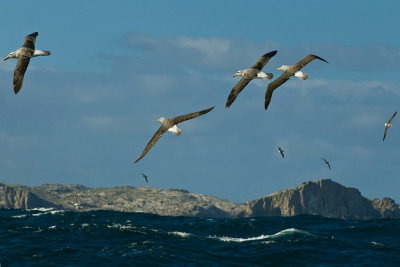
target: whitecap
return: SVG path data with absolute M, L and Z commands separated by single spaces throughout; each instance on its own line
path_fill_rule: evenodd
M 385 245 L 380 243 L 373 241 L 370 243 L 374 246 L 378 246 L 381 247 Z
M 56 225 L 52 225 L 54 226 L 49 226 L 49 229 L 56 229 Z
M 187 237 L 192 236 L 192 234 L 184 232 L 175 231 L 173 232 L 168 232 L 168 234 L 174 235 L 182 237 Z
M 48 208 L 43 207 L 39 208 L 27 209 L 29 211 L 40 211 L 45 212 L 53 210 L 55 208 Z
M 228 237 L 224 236 L 220 237 L 216 236 L 209 236 L 209 238 L 217 239 L 224 242 L 239 242 L 256 241 L 268 239 L 273 239 L 284 236 L 291 235 L 297 233 L 305 235 L 314 236 L 314 235 L 306 231 L 300 230 L 293 228 L 288 228 L 274 234 L 270 235 L 262 235 L 255 237 L 242 238 L 232 237 Z
M 19 215 L 11 216 L 11 218 L 25 218 L 29 216 L 26 214 L 21 214 L 23 215 Z

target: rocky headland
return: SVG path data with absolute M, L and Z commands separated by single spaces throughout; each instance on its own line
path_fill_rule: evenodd
M 311 214 L 334 218 L 350 218 L 361 219 L 384 218 L 400 218 L 400 206 L 390 198 L 376 199 L 370 199 L 362 196 L 358 189 L 346 187 L 329 179 L 324 179 L 313 181 L 307 181 L 296 187 L 280 191 L 246 203 L 234 203 L 227 200 L 200 194 L 194 194 L 185 190 L 175 189 L 160 189 L 149 187 L 132 187 L 128 186 L 105 188 L 90 188 L 80 185 L 45 184 L 38 186 L 32 186 L 12 185 L 0 182 L 0 208 L 15 209 L 53 208 L 58 209 L 83 211 L 98 210 L 111 210 L 127 212 L 143 212 L 161 215 L 178 216 L 188 216 L 222 218 L 258 217 L 263 216 L 292 216 L 304 214 Z

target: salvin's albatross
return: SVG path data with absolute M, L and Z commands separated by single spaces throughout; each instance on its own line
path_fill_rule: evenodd
M 284 157 L 284 150 L 280 147 L 278 145 L 278 151 L 281 155 L 283 159 Z
M 278 51 L 272 51 L 268 53 L 261 56 L 258 60 L 251 68 L 237 71 L 232 77 L 238 76 L 242 76 L 241 80 L 234 86 L 230 93 L 226 102 L 226 108 L 230 107 L 230 106 L 234 101 L 238 95 L 251 80 L 255 78 L 265 79 L 268 80 L 273 78 L 273 73 L 265 73 L 261 71 L 262 69 L 268 62 Z
M 321 158 L 325 163 L 325 165 L 326 163 L 328 167 L 331 171 L 331 167 L 330 164 L 326 159 L 322 158 Z
M 141 154 L 135 161 L 135 163 L 137 162 L 146 155 L 146 154 L 154 145 L 166 131 L 170 131 L 175 135 L 177 136 L 181 134 L 181 129 L 179 129 L 176 125 L 182 122 L 205 114 L 212 110 L 215 107 L 212 107 L 207 109 L 196 112 L 191 113 L 184 115 L 179 116 L 172 118 L 166 118 L 162 117 L 157 120 L 158 121 L 162 123 L 162 124 L 148 143 Z
M 42 56 L 47 56 L 51 54 L 50 51 L 44 51 L 35 49 L 35 45 L 36 39 L 38 32 L 33 33 L 26 36 L 22 47 L 10 53 L 4 60 L 4 61 L 10 58 L 18 58 L 18 62 L 14 71 L 14 76 L 13 80 L 14 90 L 15 94 L 17 94 L 21 88 L 23 83 L 24 75 L 28 66 L 31 57 Z
M 290 66 L 284 65 L 283 65 L 276 70 L 283 70 L 284 72 L 281 76 L 269 84 L 266 91 L 265 98 L 265 109 L 267 109 L 272 97 L 273 91 L 288 80 L 291 78 L 289 77 L 295 76 L 303 80 L 305 80 L 308 78 L 308 74 L 306 74 L 300 71 L 300 70 L 313 60 L 318 59 L 329 63 L 324 59 L 315 55 L 310 54 L 295 64 Z
M 147 183 L 148 183 L 148 179 L 147 175 L 146 175 L 143 173 L 141 174 L 144 179 L 146 182 Z
M 386 137 L 388 128 L 393 126 L 391 124 L 392 119 L 396 116 L 397 112 L 397 110 L 388 121 L 388 122 L 384 124 L 385 126 L 383 140 L 384 141 Z

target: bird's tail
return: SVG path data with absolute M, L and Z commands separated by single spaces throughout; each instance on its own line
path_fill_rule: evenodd
M 308 78 L 308 74 L 304 73 L 300 71 L 297 71 L 294 75 L 299 78 L 303 80 L 307 80 Z

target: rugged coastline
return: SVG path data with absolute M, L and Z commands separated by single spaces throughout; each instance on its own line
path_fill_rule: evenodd
M 12 185 L 0 182 L 0 208 L 13 209 L 31 209 L 44 207 L 68 210 L 88 211 L 93 210 L 111 210 L 127 212 L 143 212 L 161 215 L 178 216 L 188 216 L 222 218 L 258 217 L 263 216 L 292 216 L 304 214 L 311 214 L 334 218 L 372 219 L 377 218 L 400 218 L 400 206 L 390 198 L 376 199 L 370 199 L 362 196 L 358 189 L 346 187 L 329 179 L 322 179 L 314 181 L 307 181 L 298 186 L 277 192 L 246 203 L 236 203 L 215 197 L 199 194 L 195 194 L 179 189 L 160 189 L 149 187 L 132 187 L 128 186 L 104 188 L 91 188 L 80 185 L 45 184 L 38 186 L 32 186 Z

